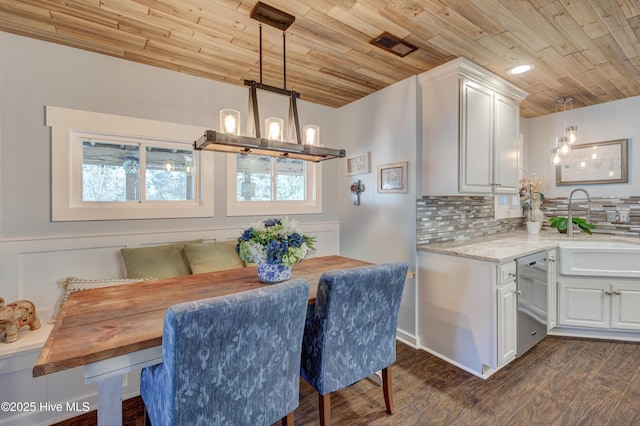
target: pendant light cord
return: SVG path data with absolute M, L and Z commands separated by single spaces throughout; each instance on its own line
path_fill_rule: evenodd
M 283 38 L 283 86 L 284 90 L 287 90 L 286 85 L 286 31 L 283 30 L 282 36 Z
M 264 83 L 263 82 L 263 65 L 262 60 L 263 54 L 262 33 L 263 26 L 261 21 L 259 27 L 259 64 L 260 80 L 260 84 Z

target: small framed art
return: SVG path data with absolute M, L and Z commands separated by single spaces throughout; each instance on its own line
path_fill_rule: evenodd
M 350 157 L 347 158 L 347 176 L 359 174 L 363 174 L 370 173 L 370 159 L 369 152 L 366 153 Z
M 407 172 L 408 162 L 397 162 L 399 163 L 394 163 L 378 165 L 378 185 L 377 192 L 382 193 L 407 193 Z

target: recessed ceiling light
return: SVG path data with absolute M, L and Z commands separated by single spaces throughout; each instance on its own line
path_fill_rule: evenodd
M 515 75 L 525 73 L 533 69 L 534 65 L 529 64 L 525 64 L 523 65 L 519 65 L 512 68 L 508 71 L 508 74 Z

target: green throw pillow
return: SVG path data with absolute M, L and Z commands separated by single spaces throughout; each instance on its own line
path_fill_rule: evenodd
M 184 250 L 190 266 L 192 273 L 196 274 L 245 267 L 244 263 L 240 258 L 235 249 L 237 242 L 233 239 L 232 241 L 216 242 L 197 244 L 185 244 Z
M 123 248 L 121 251 L 125 264 L 127 274 L 127 278 L 138 278 L 155 277 L 159 279 L 191 274 L 189 263 L 184 253 L 184 246 L 190 243 L 176 243 L 156 246 L 133 248 Z M 197 240 L 192 243 L 198 243 Z

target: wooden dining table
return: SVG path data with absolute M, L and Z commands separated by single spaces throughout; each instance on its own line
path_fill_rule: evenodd
M 122 425 L 122 375 L 152 365 L 162 363 L 162 342 L 163 318 L 168 308 L 175 304 L 247 291 L 265 286 L 257 277 L 257 266 L 176 277 L 166 279 L 87 290 L 72 293 L 66 302 L 33 368 L 33 376 L 37 377 L 67 369 L 84 366 L 85 383 L 98 383 L 98 425 Z M 315 303 L 318 280 L 323 272 L 371 265 L 371 263 L 339 256 L 326 256 L 306 259 L 293 266 L 291 279 L 304 278 L 311 284 L 309 304 Z

